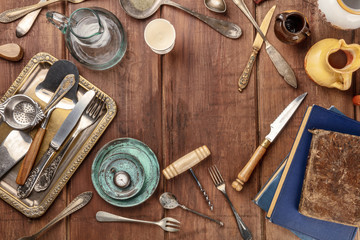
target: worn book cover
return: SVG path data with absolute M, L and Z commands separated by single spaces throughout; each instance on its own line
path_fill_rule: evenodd
M 299 213 L 298 208 L 301 195 L 302 187 L 312 135 L 308 130 L 314 128 L 340 132 L 360 136 L 360 123 L 350 118 L 315 105 L 308 108 L 299 129 L 285 166 L 270 206 L 267 215 L 271 222 L 292 230 L 305 234 L 317 240 L 349 240 L 354 239 L 357 231 L 356 227 L 346 225 L 322 220 L 309 217 Z
M 360 137 L 353 135 L 319 129 L 309 130 L 313 135 L 304 179 L 302 193 L 299 206 L 299 212 L 304 215 L 310 217 L 355 226 L 360 226 L 360 163 L 359 159 L 360 153 Z

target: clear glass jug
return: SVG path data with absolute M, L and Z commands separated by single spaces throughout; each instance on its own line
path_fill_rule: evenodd
M 72 56 L 78 61 L 90 69 L 99 70 L 104 70 L 110 68 L 118 63 L 125 54 L 127 46 L 127 39 L 123 28 L 120 22 L 114 14 L 102 8 L 93 7 L 91 8 L 82 8 L 78 9 L 71 14 L 69 18 L 57 12 L 51 11 L 46 14 L 47 19 L 53 24 L 65 35 L 66 45 Z

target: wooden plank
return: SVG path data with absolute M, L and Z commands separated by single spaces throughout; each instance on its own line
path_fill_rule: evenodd
M 18 62 L 10 62 L 0 59 L 0 68 L 2 72 L 0 94 L 4 94 L 31 58 L 39 52 L 47 52 L 58 58 L 63 58 L 65 49 L 62 43 L 62 39 L 56 37 L 57 30 L 53 27 L 44 27 L 51 26 L 47 24 L 45 15 L 46 10 L 50 9 L 58 11 L 63 11 L 64 4 L 56 4 L 48 8 L 42 10 L 34 25 L 27 35 L 20 39 L 16 37 L 15 30 L 19 20 L 8 24 L 0 24 L 0 32 L 2 33 L 0 37 L 0 44 L 4 44 L 12 42 L 16 43 L 23 47 L 24 51 L 24 59 Z M 0 216 L 1 214 L 0 225 L 1 239 L 17 239 L 22 236 L 28 235 L 34 233 L 40 229 L 61 211 L 66 205 L 66 188 L 57 198 L 51 207 L 41 218 L 35 219 L 30 219 L 26 217 L 2 200 L 0 202 Z M 66 239 L 66 225 L 64 220 L 55 226 L 52 230 L 44 234 L 44 239 Z M 0 3 L 0 12 L 10 9 L 23 6 L 28 5 L 28 1 L 6 1 Z
M 131 218 L 156 221 L 161 219 L 164 214 L 162 207 L 158 203 L 158 199 L 162 191 L 162 179 L 154 195 L 144 203 L 138 206 L 129 208 L 121 208 L 113 206 L 103 200 L 96 192 L 91 181 L 91 167 L 96 154 L 103 145 L 112 140 L 122 137 L 130 137 L 142 141 L 152 149 L 158 158 L 162 170 L 161 115 L 161 78 L 158 67 L 159 61 L 159 56 L 153 53 L 147 46 L 143 38 L 143 32 L 146 24 L 151 19 L 141 20 L 134 19 L 124 13 L 118 1 L 105 1 L 97 0 L 75 5 L 69 4 L 69 13 L 80 7 L 90 7 L 95 6 L 104 8 L 115 14 L 122 24 L 127 35 L 128 43 L 127 52 L 119 64 L 106 71 L 94 71 L 88 69 L 76 62 L 81 74 L 115 100 L 117 107 L 117 116 L 74 175 L 70 181 L 68 200 L 72 199 L 79 193 L 90 190 L 95 194 L 87 207 L 77 214 L 70 217 L 68 231 L 69 239 L 111 239 L 125 237 L 135 239 L 163 239 L 164 231 L 159 227 L 150 225 L 127 223 L 98 223 L 95 218 L 96 212 L 100 210 Z M 73 57 L 69 56 L 70 60 L 75 61 Z M 160 13 L 156 13 L 154 17 L 158 17 Z

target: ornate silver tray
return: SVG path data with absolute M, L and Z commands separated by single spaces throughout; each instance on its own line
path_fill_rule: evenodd
M 44 214 L 90 151 L 115 116 L 116 114 L 116 106 L 115 101 L 95 86 L 81 76 L 79 79 L 78 99 L 89 89 L 93 89 L 105 95 L 106 111 L 91 127 L 83 131 L 64 158 L 51 184 L 47 190 L 39 193 L 34 191 L 30 194 L 28 198 L 20 199 L 17 196 L 17 185 L 15 181 L 20 167 L 21 161 L 8 172 L 4 177 L 0 179 L 0 198 L 28 217 L 35 218 Z M 8 98 L 19 93 L 25 94 L 31 97 L 43 107 L 47 104 L 35 96 L 35 89 L 38 84 L 43 81 L 51 65 L 59 60 L 47 53 L 38 53 L 28 63 L 2 98 L 0 102 L 4 102 Z M 67 115 L 69 114 L 70 110 L 56 109 L 51 115 L 48 127 L 36 161 L 38 162 L 42 155 L 48 147 L 51 140 Z M 3 122 L 0 126 L 0 141 L 2 142 L 12 129 Z M 35 131 L 28 133 L 33 137 Z

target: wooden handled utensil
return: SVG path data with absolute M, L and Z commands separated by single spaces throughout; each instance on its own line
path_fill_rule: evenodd
M 23 49 L 18 44 L 14 43 L 9 43 L 0 46 L 0 57 L 7 60 L 12 61 L 20 61 L 23 57 Z

